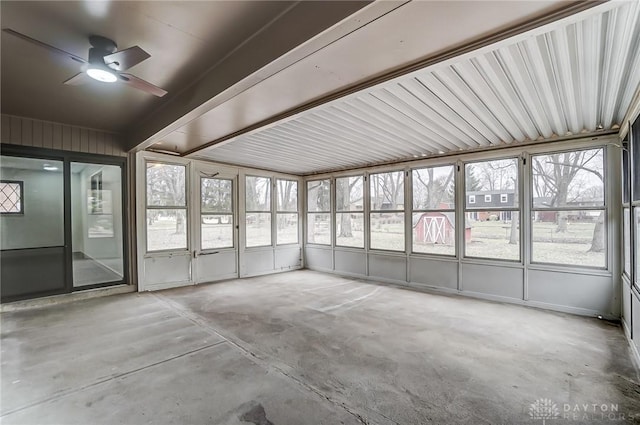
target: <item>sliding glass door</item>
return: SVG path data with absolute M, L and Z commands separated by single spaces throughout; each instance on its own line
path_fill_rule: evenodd
M 3 302 L 39 297 L 116 284 L 126 283 L 126 230 L 123 181 L 125 158 L 73 153 L 44 149 L 3 146 L 0 168 L 0 290 Z
M 72 253 L 73 287 L 78 288 L 123 281 L 124 273 L 122 188 L 122 175 L 120 166 L 80 162 L 71 162 Z
M 49 159 L 13 157 L 3 156 L 0 162 L 0 275 L 2 300 L 22 298 L 29 294 L 40 294 L 45 295 L 64 292 L 66 287 L 65 267 L 64 194 L 63 162 Z

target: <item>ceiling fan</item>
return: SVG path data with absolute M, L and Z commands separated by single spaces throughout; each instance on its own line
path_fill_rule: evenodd
M 165 96 L 167 91 L 131 74 L 123 72 L 149 58 L 149 54 L 137 45 L 117 52 L 117 46 L 115 42 L 105 37 L 93 35 L 88 38 L 92 47 L 89 49 L 88 60 L 75 55 L 10 29 L 3 29 L 3 32 L 7 33 L 66 57 L 82 64 L 81 72 L 66 80 L 63 84 L 72 85 L 80 85 L 90 81 L 89 78 L 106 83 L 119 82 L 159 97 Z

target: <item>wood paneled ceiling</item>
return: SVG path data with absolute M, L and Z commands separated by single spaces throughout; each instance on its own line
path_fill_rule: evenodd
M 70 86 L 61 84 L 79 71 L 79 64 L 5 33 L 1 33 L 1 113 L 22 116 L 129 134 L 177 98 L 184 99 L 184 93 L 197 82 L 233 57 L 240 47 L 245 47 L 245 55 L 234 69 L 239 80 L 246 73 L 274 60 L 287 51 L 330 27 L 367 4 L 362 1 L 332 2 L 256 1 L 4 1 L 0 2 L 1 28 L 10 28 L 86 59 L 89 46 L 88 36 L 94 34 L 112 38 L 121 49 L 138 45 L 151 54 L 151 58 L 132 68 L 131 73 L 169 91 L 167 96 L 158 98 L 125 86 L 94 82 L 81 86 Z M 271 44 L 277 31 L 289 33 L 289 43 Z M 260 41 L 268 45 L 260 47 L 261 57 L 249 50 Z M 229 75 L 225 81 L 230 85 L 237 82 Z

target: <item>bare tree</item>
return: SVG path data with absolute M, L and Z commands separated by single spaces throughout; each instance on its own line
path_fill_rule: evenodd
M 349 177 L 336 180 L 336 210 L 341 212 L 340 215 L 340 227 L 338 237 L 353 237 L 351 212 L 352 205 L 362 200 L 363 198 L 363 192 L 362 177 Z
M 149 205 L 158 206 L 185 206 L 185 167 L 179 165 L 163 164 L 148 164 L 147 169 L 147 197 Z M 169 211 L 168 214 L 176 216 L 176 225 L 175 234 L 184 234 L 186 230 L 185 218 L 180 212 L 174 211 Z M 153 220 L 157 218 L 154 214 Z
M 595 149 L 572 152 L 568 152 L 533 157 L 532 166 L 534 185 L 534 193 L 542 200 L 541 204 L 550 207 L 565 207 L 574 202 L 578 201 L 586 195 L 595 198 L 602 194 L 595 187 L 602 187 L 604 181 L 602 169 L 602 149 Z M 590 251 L 599 252 L 604 251 L 604 213 L 602 211 L 596 221 Z M 568 225 L 568 215 L 566 211 L 559 211 L 557 215 L 557 223 L 556 232 L 566 232 Z M 588 176 L 594 176 L 599 184 L 595 184 Z

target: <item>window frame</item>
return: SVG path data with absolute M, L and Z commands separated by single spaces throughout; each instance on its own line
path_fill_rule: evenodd
M 334 237 L 332 213 L 334 202 L 334 192 L 333 187 L 335 186 L 332 178 L 326 177 L 327 178 L 314 179 L 305 181 L 305 209 L 306 213 L 305 231 L 305 244 L 312 245 L 316 245 L 322 247 L 334 247 L 333 241 Z M 329 185 L 329 207 L 328 211 L 309 211 L 309 184 L 315 182 L 321 182 L 323 181 L 327 181 Z M 310 242 L 309 239 L 309 214 L 327 214 L 329 217 L 328 223 L 329 227 L 328 231 L 329 235 L 329 243 L 325 244 L 326 243 Z
M 274 182 L 275 177 L 253 174 L 244 174 L 244 204 L 245 208 L 244 215 L 244 249 L 262 249 L 274 246 L 275 235 L 273 230 L 274 220 Z M 270 234 L 270 243 L 262 245 L 253 245 L 249 246 L 247 243 L 247 238 L 248 234 L 247 217 L 250 214 L 270 214 L 270 220 L 269 230 Z M 262 178 L 268 180 L 269 196 L 269 206 L 268 210 L 249 210 L 247 207 L 247 178 Z
M 529 254 L 529 264 L 535 266 L 545 266 L 564 269 L 602 271 L 608 271 L 610 266 L 609 261 L 609 230 L 607 225 L 609 216 L 608 193 L 607 185 L 609 180 L 609 174 L 607 164 L 607 152 L 606 145 L 595 145 L 597 146 L 582 147 L 571 149 L 550 150 L 537 153 L 529 154 L 527 161 L 529 165 L 528 169 L 529 193 L 528 206 L 529 216 L 528 220 L 529 230 L 528 244 Z M 587 207 L 574 206 L 554 207 L 539 207 L 534 206 L 534 191 L 533 189 L 534 181 L 532 165 L 533 161 L 532 157 L 583 151 L 595 150 L 597 149 L 602 150 L 603 202 L 601 206 Z M 604 217 L 603 234 L 605 249 L 604 257 L 605 261 L 604 266 L 588 266 L 575 264 L 557 263 L 534 261 L 533 236 L 533 219 L 535 212 L 547 212 L 595 211 L 604 211 Z
M 367 208 L 368 214 L 368 225 L 365 223 L 368 232 L 365 243 L 369 251 L 375 251 L 400 254 L 407 254 L 407 213 L 407 186 L 409 170 L 403 169 L 393 169 L 389 170 L 379 171 L 367 174 L 368 186 Z M 372 231 L 371 218 L 373 214 L 385 214 L 383 213 L 399 214 L 403 214 L 403 246 L 402 250 L 397 250 L 372 247 Z M 401 210 L 394 209 L 384 210 L 378 210 L 373 208 L 372 203 L 372 193 L 371 186 L 373 183 L 373 176 L 385 174 L 392 174 L 394 173 L 401 173 L 403 180 L 403 209 Z
M 508 203 L 508 194 L 500 194 L 500 203 Z
M 484 201 L 485 203 L 489 203 L 492 202 L 492 195 L 490 194 L 485 194 L 484 197 Z
M 410 183 L 409 200 L 411 208 L 410 212 L 411 222 L 411 231 L 409 232 L 410 244 L 410 255 L 429 256 L 452 258 L 457 258 L 459 253 L 458 232 L 458 224 L 459 220 L 457 208 L 457 197 L 459 181 L 459 164 L 455 163 L 444 163 L 429 166 L 425 166 L 413 168 L 409 171 L 410 175 Z M 454 216 L 454 233 L 453 237 L 454 245 L 454 254 L 449 254 L 421 252 L 414 251 L 413 224 L 413 215 L 417 213 L 429 213 L 431 212 L 453 212 Z M 420 170 L 424 170 L 432 168 L 443 168 L 446 167 L 451 167 L 453 171 L 453 208 L 443 209 L 432 208 L 426 209 L 414 209 L 414 171 Z M 469 195 L 469 203 L 475 203 L 475 195 Z M 470 201 L 473 196 L 473 202 Z
M 299 226 L 300 222 L 299 203 L 300 196 L 299 187 L 300 186 L 299 181 L 291 178 L 284 178 L 275 176 L 275 195 L 276 201 L 274 206 L 275 210 L 275 221 L 276 227 L 275 242 L 276 246 L 299 245 L 300 243 L 300 235 Z M 277 226 L 279 215 L 295 215 L 297 216 L 296 229 L 296 242 L 278 243 L 278 231 Z M 279 196 L 280 187 L 278 183 L 281 181 L 292 182 L 296 184 L 296 194 L 295 211 L 281 210 L 279 208 Z
M 476 195 L 468 195 L 469 199 L 468 197 L 468 204 L 476 204 Z
M 368 199 L 366 191 L 367 177 L 365 174 L 355 174 L 351 175 L 338 176 L 333 179 L 334 185 L 333 185 L 335 193 L 332 199 L 335 199 L 333 211 L 333 220 L 332 220 L 334 228 L 332 233 L 335 241 L 334 247 L 358 250 L 365 250 L 367 243 L 367 230 L 365 206 Z M 337 195 L 338 187 L 337 181 L 340 179 L 351 179 L 353 178 L 360 178 L 362 181 L 362 209 L 358 211 L 347 211 L 338 209 Z M 363 225 L 362 234 L 362 246 L 357 246 L 339 245 L 337 231 L 338 229 L 337 222 L 339 214 L 344 214 L 346 213 L 362 215 L 362 221 Z
M 24 215 L 24 181 L 19 180 L 15 180 L 1 179 L 0 184 L 17 184 L 19 187 L 19 199 L 20 207 L 19 211 L 14 211 L 0 212 L 1 215 Z
M 235 190 L 234 178 L 228 177 L 220 177 L 216 176 L 214 177 L 201 175 L 199 181 L 200 185 L 199 186 L 200 194 L 199 192 L 200 207 L 199 214 L 201 222 L 200 223 L 200 250 L 203 252 L 207 252 L 219 250 L 236 249 L 235 232 L 236 227 L 235 200 Z M 223 180 L 230 181 L 231 185 L 231 212 L 227 213 L 211 212 L 203 212 L 202 207 L 202 182 L 204 179 L 217 180 Z M 203 216 L 228 216 L 231 215 L 232 233 L 232 242 L 231 246 L 208 248 L 203 248 L 202 229 L 203 231 L 202 220 Z
M 501 212 L 506 211 L 517 212 L 519 221 L 518 230 L 518 259 L 473 256 L 467 254 L 467 242 L 464 236 L 459 239 L 462 241 L 461 256 L 463 259 L 516 264 L 523 264 L 524 260 L 523 239 L 523 207 L 524 203 L 521 201 L 523 190 L 523 153 L 516 155 L 499 156 L 483 158 L 484 159 L 461 161 L 461 167 L 464 173 L 461 178 L 461 190 L 464 195 L 464 201 L 461 210 L 462 218 L 461 222 L 466 233 L 467 217 L 468 213 L 491 211 Z M 518 194 L 518 203 L 516 207 L 493 206 L 486 206 L 468 207 L 467 201 L 467 187 L 466 183 L 467 173 L 467 165 L 496 161 L 504 161 L 507 160 L 515 160 L 517 181 L 515 188 Z
M 190 186 L 190 169 L 189 164 L 166 161 L 159 159 L 151 159 L 145 158 L 144 163 L 145 167 L 144 172 L 145 180 L 144 178 L 145 197 L 144 201 L 145 207 L 145 230 L 144 234 L 145 240 L 145 254 L 150 254 L 174 252 L 184 253 L 190 251 L 191 241 L 191 221 L 189 216 L 190 206 L 189 200 Z M 185 171 L 185 183 L 184 187 L 185 193 L 185 202 L 184 206 L 159 206 L 149 205 L 148 192 L 148 164 L 155 164 L 177 166 L 184 167 Z M 157 250 L 149 250 L 148 235 L 148 221 L 147 219 L 149 210 L 184 210 L 185 214 L 186 247 L 182 248 L 172 248 Z

